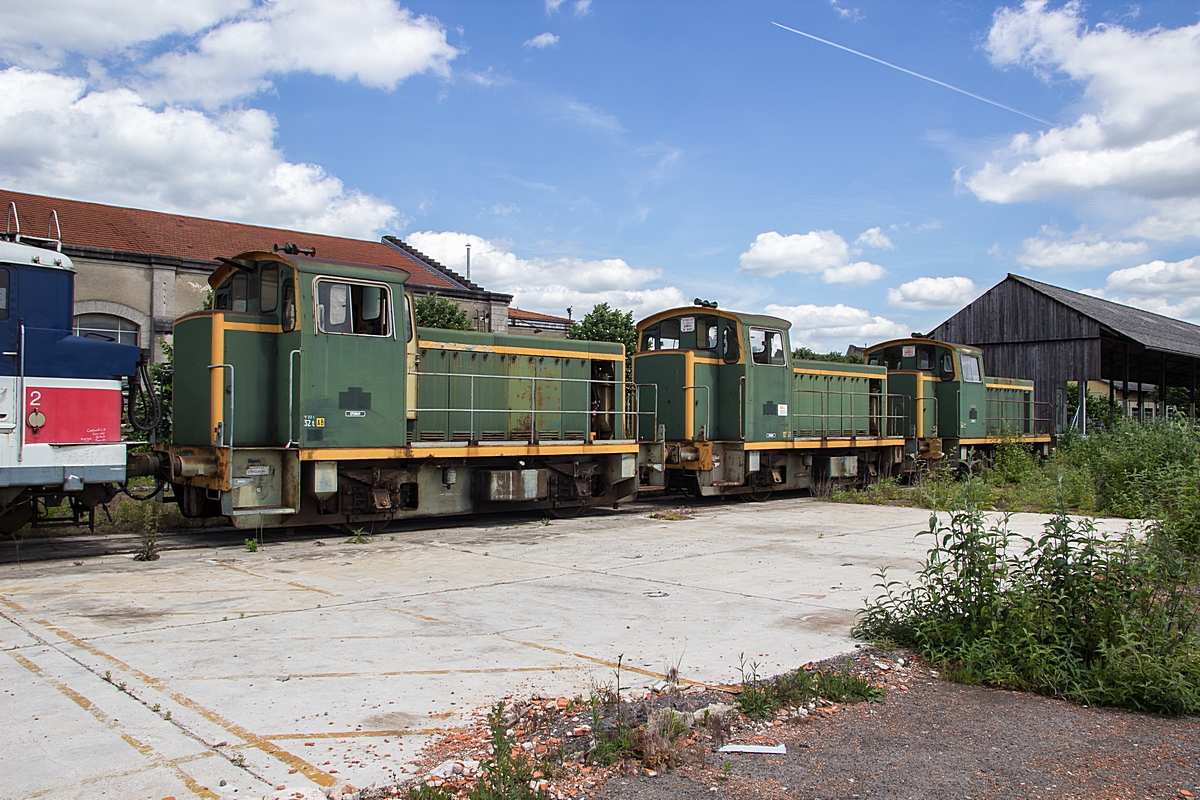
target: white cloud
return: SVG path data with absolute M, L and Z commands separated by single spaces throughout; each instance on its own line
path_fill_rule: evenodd
M 1114 271 L 1109 274 L 1104 289 L 1087 293 L 1135 306 L 1171 317 L 1200 321 L 1200 257 L 1194 257 L 1177 262 L 1167 262 L 1159 260 L 1133 267 Z
M 551 32 L 545 32 L 527 40 L 523 44 L 524 47 L 542 49 L 555 45 L 559 42 L 559 37 Z
M 882 266 L 868 262 L 854 262 L 825 269 L 822 273 L 822 282 L 827 283 L 847 284 L 860 286 L 880 279 L 886 272 Z
M 198 111 L 168 107 L 155 111 L 131 90 L 87 91 L 83 80 L 12 68 L 0 72 L 0 94 L 7 99 L 0 107 L 0 182 L 14 189 L 326 233 L 372 238 L 399 218 L 398 210 L 382 200 L 348 188 L 317 165 L 288 162 L 274 144 L 275 120 L 263 110 L 247 109 L 211 116 Z
M 840 304 L 833 306 L 819 306 L 810 304 L 791 306 L 770 304 L 766 306 L 765 313 L 792 321 L 791 338 L 792 346 L 807 346 L 818 351 L 838 350 L 843 352 L 848 344 L 863 345 L 906 336 L 911 332 L 911 327 L 880 316 L 874 316 L 865 310 Z
M 551 14 L 557 12 L 565 0 L 545 0 L 545 9 L 547 14 Z
M 1107 278 L 1104 294 L 1115 294 L 1145 298 L 1178 298 L 1182 296 L 1200 296 L 1200 256 L 1177 262 L 1167 262 L 1159 260 L 1133 267 L 1114 271 Z
M 1028 266 L 1050 268 L 1082 268 L 1110 265 L 1144 252 L 1148 249 L 1148 243 L 1116 240 L 1110 241 L 1103 240 L 1099 233 L 1090 233 L 1085 226 L 1065 240 L 1058 231 L 1046 227 L 1042 229 L 1043 236 L 1024 239 L 1023 252 L 1016 257 L 1019 262 Z
M 0 58 L 11 63 L 28 67 L 47 68 L 59 65 L 69 53 L 96 56 L 122 50 L 142 42 L 153 41 L 169 35 L 192 36 L 251 6 L 253 0 L 190 0 L 186 2 L 113 0 L 41 0 L 37 2 L 8 2 L 3 5 L 4 24 L 0 26 Z
M 740 256 L 740 271 L 772 277 L 791 271 L 803 274 L 821 273 L 825 283 L 850 283 L 860 285 L 877 279 L 886 273 L 882 267 L 868 262 L 850 262 L 851 251 L 844 239 L 833 231 L 825 230 L 784 236 L 775 231 L 759 234 L 748 250 Z
M 895 245 L 886 234 L 883 233 L 881 227 L 877 226 L 865 231 L 858 236 L 855 243 L 861 245 L 878 249 L 884 249 L 891 250 L 895 249 Z
M 646 287 L 660 277 L 660 271 L 634 268 L 622 259 L 587 260 L 573 257 L 541 258 L 522 258 L 510 250 L 510 244 L 465 233 L 424 231 L 407 234 L 404 238 L 415 247 L 456 271 L 465 271 L 465 244 L 471 243 L 472 280 L 494 291 L 514 294 L 513 306 L 563 316 L 568 306 L 574 308 L 577 318 L 597 303 L 605 302 L 624 311 L 633 311 L 635 320 L 664 309 L 689 304 L 682 292 L 674 286 Z
M 1036 136 L 1021 133 L 964 182 L 981 200 L 1009 203 L 1107 188 L 1124 192 L 1170 209 L 1178 206 L 1181 197 L 1190 201 L 1200 197 L 1200 23 L 1175 29 L 1159 27 L 1139 32 L 1114 23 L 1087 28 L 1079 1 L 1074 0 L 1052 10 L 1045 0 L 1027 0 L 1021 7 L 997 10 L 986 47 L 995 66 L 1022 66 L 1046 77 L 1061 75 L 1084 85 L 1085 102 L 1091 107 L 1071 126 L 1057 126 Z M 1175 238 L 1187 234 L 1171 221 L 1150 219 L 1141 223 L 1139 235 Z M 1198 220 L 1193 208 L 1188 218 Z
M 864 17 L 858 8 L 850 8 L 840 5 L 838 0 L 829 0 L 829 4 L 840 18 L 856 21 Z
M 273 0 L 211 30 L 192 47 L 162 55 L 144 67 L 150 81 L 141 88 L 145 97 L 167 102 L 189 101 L 213 108 L 271 86 L 271 77 L 293 72 L 307 72 L 346 81 L 355 80 L 369 87 L 391 90 L 408 77 L 425 72 L 448 75 L 450 61 L 460 53 L 446 41 L 445 30 L 435 18 L 417 15 L 389 0 L 347 0 L 334 4 L 318 0 Z
M 574 12 L 576 16 L 585 16 L 590 13 L 592 0 L 576 0 L 574 7 Z
M 923 310 L 959 308 L 967 304 L 979 294 L 978 287 L 971 279 L 959 276 L 951 277 L 922 277 L 887 290 L 887 302 L 894 307 L 911 310 Z

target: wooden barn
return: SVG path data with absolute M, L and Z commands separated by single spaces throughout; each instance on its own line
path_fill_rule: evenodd
M 1200 326 L 1036 281 L 1020 275 L 1009 276 L 929 333 L 935 339 L 982 348 L 988 375 L 1034 379 L 1035 400 L 1048 405 L 1059 432 L 1070 423 L 1066 416 L 1068 382 L 1104 381 L 1110 396 L 1123 406 L 1126 416 L 1130 416 L 1130 404 L 1135 402 L 1134 415 L 1145 414 L 1144 405 L 1135 401 L 1150 386 L 1180 387 L 1188 391 L 1191 405 L 1185 411 L 1194 416 L 1196 407 L 1197 363 L 1200 358 Z M 1165 412 L 1164 392 L 1158 392 L 1157 417 Z

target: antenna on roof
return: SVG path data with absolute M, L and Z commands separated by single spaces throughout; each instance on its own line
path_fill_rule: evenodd
M 466 280 L 470 283 L 470 266 L 471 244 L 468 242 L 466 245 Z

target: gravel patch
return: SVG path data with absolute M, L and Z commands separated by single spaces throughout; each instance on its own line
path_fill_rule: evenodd
M 596 797 L 616 799 L 735 798 L 1062 798 L 1186 798 L 1200 795 L 1200 718 L 1179 719 L 1108 709 L 1088 708 L 1031 694 L 951 684 L 919 663 L 898 680 L 894 661 L 888 672 L 889 692 L 884 703 L 843 705 L 833 714 L 815 714 L 783 723 L 775 737 L 789 749 L 786 756 L 711 754 L 704 764 L 692 763 L 654 777 L 644 775 L 613 777 Z M 722 762 L 728 762 L 728 776 L 723 778 Z

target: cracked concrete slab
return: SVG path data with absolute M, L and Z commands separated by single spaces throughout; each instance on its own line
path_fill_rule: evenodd
M 138 563 L 125 556 L 86 557 L 76 566 L 64 541 L 65 560 L 0 568 L 0 784 L 0 797 L 259 797 L 280 787 L 311 790 L 342 778 L 359 787 L 395 780 L 427 738 L 508 693 L 537 691 L 550 696 L 584 694 L 593 682 L 610 682 L 618 656 L 627 671 L 623 686 L 655 681 L 676 663 L 684 680 L 714 683 L 735 681 L 742 653 L 767 673 L 850 650 L 849 628 L 885 565 L 896 579 L 910 578 L 924 553 L 928 511 L 785 499 L 762 504 L 700 505 L 689 520 L 657 521 L 649 513 L 587 516 L 570 521 L 478 524 L 375 536 L 370 544 L 355 545 L 331 534 L 321 547 L 311 540 L 268 545 L 256 554 L 232 547 L 168 551 L 158 562 Z M 1046 517 L 1014 514 L 1012 529 L 1035 535 Z M 1101 526 L 1120 532 L 1125 521 L 1108 521 Z

